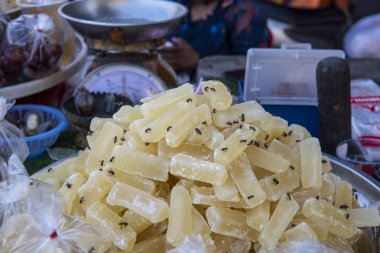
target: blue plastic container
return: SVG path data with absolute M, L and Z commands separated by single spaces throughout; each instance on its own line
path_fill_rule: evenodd
M 25 114 L 29 112 L 34 111 L 42 113 L 43 117 L 43 121 L 55 121 L 56 123 L 54 128 L 46 132 L 27 137 L 25 137 L 30 153 L 27 159 L 34 159 L 39 157 L 50 147 L 54 145 L 58 138 L 61 132 L 68 126 L 68 122 L 63 113 L 57 109 L 51 107 L 40 105 L 16 105 L 11 108 L 9 112 L 13 114 L 17 118 L 15 119 L 20 119 L 24 118 Z

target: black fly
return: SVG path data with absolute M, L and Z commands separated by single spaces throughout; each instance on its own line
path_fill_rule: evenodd
M 345 210 L 349 208 L 347 205 L 344 204 L 340 206 L 340 209 L 344 209 Z
M 150 144 L 151 143 L 145 142 L 145 146 L 149 146 Z
M 200 129 L 199 128 L 195 128 L 195 131 L 197 135 L 202 135 L 202 133 Z
M 207 85 L 204 89 L 205 92 L 208 92 L 209 88 Z
M 49 173 L 53 171 L 53 168 L 50 168 L 46 171 Z
M 240 116 L 240 120 L 243 122 L 245 122 L 245 115 L 243 112 Z
M 254 198 L 254 195 L 251 195 L 247 196 L 247 198 L 248 200 Z
M 70 183 L 66 183 L 66 187 L 69 189 L 73 188 L 72 187 L 72 184 Z
M 110 170 L 107 171 L 109 176 L 115 176 L 115 172 L 114 171 L 110 169 Z
M 100 162 L 100 166 L 103 166 L 104 164 L 104 160 L 100 160 L 102 161 L 98 161 Z
M 207 126 L 208 125 L 206 121 L 202 122 L 203 125 Z
M 216 92 L 215 88 L 211 88 L 209 89 L 213 92 Z
M 114 145 L 117 141 L 117 136 L 115 136 L 114 139 L 113 143 L 114 141 Z
M 229 150 L 227 149 L 229 148 L 225 147 L 220 150 L 223 152 L 227 152 Z
M 151 132 L 152 129 L 151 128 L 147 128 L 145 131 L 145 133 L 147 133 Z
M 295 168 L 291 165 L 290 164 L 289 169 L 294 170 Z
M 273 184 L 278 185 L 279 183 L 278 179 L 275 177 L 272 178 Z
M 94 246 L 93 246 L 89 249 L 88 253 L 92 253 L 96 251 L 94 250 L 96 250 Z
M 128 223 L 126 222 L 122 222 L 124 221 L 120 222 L 117 224 L 121 227 L 119 228 L 122 229 L 128 226 Z
M 190 98 L 186 100 L 187 103 L 191 103 L 192 101 L 192 99 Z
M 289 135 L 285 132 L 283 132 L 282 135 L 283 137 L 287 137 Z
M 247 143 L 247 140 L 240 140 L 240 143 L 243 144 Z
M 85 200 L 85 199 L 84 195 L 83 197 L 81 197 L 79 202 L 80 204 L 84 204 Z
M 350 214 L 348 213 L 345 215 L 346 219 L 349 219 Z
M 256 131 L 256 128 L 253 126 L 248 127 L 253 131 Z
M 288 201 L 291 201 L 291 196 L 288 192 L 287 194 L 287 197 Z
M 167 130 L 168 133 L 172 128 L 172 126 L 168 126 L 166 130 Z
M 109 161 L 111 164 L 114 160 L 115 158 L 116 157 L 112 156 Z
M 228 125 L 231 126 L 233 125 L 233 123 L 229 121 L 225 123 Z

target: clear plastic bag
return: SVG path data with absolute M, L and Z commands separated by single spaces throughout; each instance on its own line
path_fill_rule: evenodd
M 0 67 L 3 71 L 7 81 L 11 83 L 20 81 L 20 78 L 15 80 L 18 74 L 29 79 L 36 79 L 44 77 L 56 70 L 59 66 L 63 50 L 63 43 L 62 32 L 49 15 L 43 13 L 34 15 L 22 15 L 16 19 L 8 23 L 6 34 L 6 42 L 0 57 Z
M 87 223 L 83 219 L 73 218 L 67 216 L 63 214 L 64 202 L 60 194 L 56 191 L 44 184 L 40 184 L 38 187 L 34 187 L 30 192 L 26 209 L 24 213 L 15 215 L 8 219 L 1 229 L 2 245 L 4 252 L 31 253 L 71 252 L 86 253 L 101 253 L 105 252 L 110 253 L 116 252 L 111 240 L 106 232 L 97 227 Z
M 9 159 L 8 164 L 0 157 L 0 226 L 13 215 L 21 213 L 25 211 L 26 205 L 25 200 L 28 194 L 29 190 L 30 180 L 27 172 L 24 167 L 22 163 L 16 155 L 12 155 Z
M 6 161 L 10 158 L 12 154 L 16 154 L 21 161 L 25 161 L 29 154 L 29 150 L 27 145 L 25 141 L 23 132 L 14 125 L 10 124 L 9 122 L 4 119 L 9 109 L 14 105 L 15 101 L 13 99 L 12 101 L 8 100 L 3 97 L 0 97 L 0 154 Z

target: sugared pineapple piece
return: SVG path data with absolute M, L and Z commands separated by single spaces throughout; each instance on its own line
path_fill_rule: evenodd
M 331 204 L 324 200 L 318 200 L 314 198 L 309 198 L 311 199 L 306 200 L 303 206 L 302 211 L 303 215 L 313 222 L 323 222 L 324 224 L 328 224 L 327 230 L 331 233 L 343 238 L 344 239 L 349 239 L 359 232 L 354 226 L 353 222 L 349 219 L 349 215 L 343 210 L 339 209 L 335 207 Z
M 274 212 L 267 223 L 258 240 L 261 245 L 265 248 L 275 247 L 281 236 L 293 219 L 299 208 L 299 206 L 296 201 L 292 198 L 290 194 L 284 194 L 280 200 Z
M 317 239 L 317 235 L 316 234 L 309 225 L 305 222 L 301 222 L 301 223 L 290 229 L 286 231 L 283 235 L 285 239 L 290 241 L 294 240 L 296 241 L 312 239 Z
M 226 166 L 227 166 L 241 154 L 247 147 L 253 143 L 255 139 L 259 132 L 259 130 L 255 127 L 247 124 L 243 124 L 230 136 L 223 142 L 219 146 L 214 152 L 214 157 L 215 161 Z
M 184 154 L 178 154 L 171 159 L 170 166 L 170 173 L 174 175 L 183 177 L 188 179 L 200 181 L 208 183 L 215 185 L 222 185 L 226 181 L 228 176 L 226 168 L 222 165 L 217 163 L 205 161 L 200 160 Z
M 151 194 L 156 191 L 156 186 L 155 182 L 149 179 L 140 176 L 125 172 L 124 170 L 115 169 L 111 168 L 108 164 L 102 170 L 103 173 L 109 177 L 114 183 L 118 182 L 123 183 L 125 183 L 132 186 Z
M 96 140 L 93 147 L 91 147 L 91 151 L 86 161 L 86 171 L 88 174 L 93 171 L 103 167 L 107 163 L 108 163 L 111 157 L 112 151 L 115 146 L 121 144 L 121 139 L 124 134 L 124 129 L 116 125 L 111 122 L 106 122 L 103 128 L 99 131 L 99 136 Z
M 190 133 L 186 139 L 185 142 L 196 145 L 200 145 L 204 144 L 210 139 L 211 135 L 211 130 L 207 123 L 203 123 L 205 124 L 201 124 L 196 127 L 193 132 Z
M 273 139 L 274 138 L 279 137 L 285 133 L 286 133 L 288 126 L 288 122 L 285 120 L 281 118 L 276 116 L 269 117 L 266 121 L 262 122 L 261 126 L 269 135 L 269 139 Z
M 312 137 L 305 140 L 299 143 L 301 158 L 302 182 L 302 188 L 320 188 L 322 185 L 322 165 L 321 160 L 322 158 L 320 145 L 318 139 Z
M 145 253 L 149 252 L 156 253 L 165 253 L 165 244 L 166 240 L 165 235 L 160 235 L 152 237 L 140 242 L 135 245 L 132 252 L 135 253 Z
M 173 109 L 176 104 L 182 101 L 190 103 L 196 103 L 196 97 L 193 90 L 193 86 L 188 83 L 174 89 L 168 90 L 162 93 L 155 97 L 151 100 L 145 103 L 141 106 L 141 110 L 145 118 L 152 118 L 156 119 L 158 118 L 167 112 Z
M 251 163 L 252 164 L 259 167 L 272 172 L 275 173 L 280 173 L 284 172 L 289 169 L 290 163 L 288 160 L 286 160 L 280 156 L 272 153 L 263 149 L 257 147 L 253 145 L 251 145 L 246 149 L 246 153 Z
M 193 157 L 198 159 L 211 161 L 212 159 L 213 154 L 212 150 L 203 145 L 195 145 L 184 143 L 183 143 L 179 146 L 175 148 L 169 147 L 164 140 L 163 140 L 158 143 L 158 156 L 163 158 L 166 159 L 171 159 L 171 158 L 179 153 L 182 153 Z
M 106 206 L 98 202 L 94 202 L 86 211 L 86 218 L 90 223 L 101 226 L 108 231 L 111 235 L 114 241 L 115 245 L 119 248 L 123 250 L 132 250 L 136 240 L 136 233 L 129 227 L 127 222 L 126 222 L 119 216 Z
M 193 204 L 201 205 L 225 207 L 242 208 L 248 208 L 247 204 L 244 202 L 240 200 L 239 202 L 231 202 L 219 200 L 216 196 L 212 187 L 201 187 L 195 186 L 191 188 L 191 195 L 193 200 Z
M 337 183 L 335 189 L 335 203 L 334 205 L 338 208 L 344 209 L 351 208 L 352 208 L 352 185 L 345 181 L 341 181 Z
M 253 208 L 260 204 L 264 202 L 267 196 L 262 188 L 255 175 L 251 168 L 249 160 L 246 154 L 242 153 L 236 160 L 232 162 L 228 169 L 232 178 L 242 197 L 243 201 L 247 204 L 249 208 Z
M 290 161 L 290 168 L 295 170 L 294 171 L 299 175 L 301 175 L 301 158 L 299 154 L 295 152 L 291 151 L 293 150 L 285 144 L 275 139 L 274 139 L 269 146 L 268 150 L 272 153 L 280 156 L 286 160 Z
M 114 148 L 112 156 L 114 158 L 111 164 L 112 167 L 137 175 L 155 180 L 166 182 L 168 178 L 169 162 L 157 156 L 144 152 L 140 151 L 124 146 L 118 146 Z
M 239 194 L 234 182 L 231 177 L 228 177 L 227 179 L 222 185 L 218 186 L 215 185 L 213 186 L 215 194 L 217 198 L 223 201 L 235 202 L 239 202 L 240 200 Z
M 213 118 L 213 123 L 218 127 L 224 128 L 229 127 L 233 125 L 238 125 L 244 123 L 250 123 L 255 121 L 259 121 L 268 117 L 268 113 L 265 112 L 262 106 L 255 101 L 244 102 L 246 103 L 237 104 L 232 106 L 226 110 L 220 111 L 215 111 Z
M 211 80 L 209 81 L 205 81 L 201 83 L 201 85 L 202 91 L 207 98 L 208 98 L 213 109 L 220 110 L 224 110 L 228 109 L 231 105 L 232 101 L 232 97 L 230 93 L 228 92 L 227 88 L 224 84 L 219 81 L 215 80 Z
M 129 126 L 129 131 L 132 133 L 139 134 L 140 131 L 149 124 L 154 121 L 154 119 L 148 118 L 142 118 L 144 119 L 139 119 L 132 122 Z
M 164 200 L 156 198 L 149 194 L 137 188 L 121 183 L 116 183 L 111 190 L 107 197 L 107 203 L 113 205 L 117 205 L 122 206 L 131 210 L 147 219 L 152 222 L 155 223 L 162 221 L 168 218 L 169 214 L 169 208 L 167 204 Z
M 132 229 L 138 234 L 140 233 L 153 224 L 147 219 L 130 210 L 128 210 L 124 213 L 123 218 L 123 220 L 127 222 Z
M 262 188 L 266 194 L 268 200 L 273 201 L 278 201 L 285 193 L 290 192 L 299 187 L 300 184 L 298 175 L 297 174 L 294 170 L 290 169 L 286 170 L 288 171 L 282 173 L 278 173 L 264 179 L 260 180 L 260 185 L 261 183 Z
M 371 208 L 363 208 L 351 209 L 348 211 L 349 215 L 349 218 L 353 223 L 356 227 L 373 227 L 380 226 L 380 221 L 379 212 L 378 208 L 373 207 Z
M 210 126 L 210 138 L 209 140 L 205 142 L 205 144 L 209 149 L 214 150 L 225 140 L 224 137 L 224 135 L 213 126 Z
M 244 212 L 242 212 L 226 208 L 211 206 L 206 210 L 206 216 L 212 232 L 245 240 L 249 240 L 254 242 L 257 241 L 259 233 L 247 225 Z
M 89 205 L 90 205 L 94 202 L 99 200 L 102 198 L 109 192 L 113 185 L 113 182 L 103 173 L 99 171 L 94 171 L 89 174 L 89 178 L 88 179 L 78 190 L 78 194 L 80 201 L 80 203 L 84 211 Z
M 66 214 L 70 214 L 71 212 L 72 207 L 74 199 L 76 198 L 79 187 L 83 184 L 84 178 L 80 173 L 75 173 L 68 178 L 66 180 L 59 191 L 62 194 L 66 204 Z
M 247 209 L 246 212 L 246 221 L 248 225 L 258 231 L 262 231 L 269 220 L 270 216 L 270 201 L 266 201 L 252 209 Z
M 157 142 L 166 137 L 167 132 L 169 132 L 175 123 L 185 115 L 191 111 L 195 109 L 194 103 L 181 102 L 177 104 L 174 108 L 155 120 L 140 129 L 139 134 L 141 138 L 144 142 Z
M 133 107 L 129 105 L 124 105 L 113 115 L 113 119 L 123 124 L 129 124 L 138 119 L 144 118 L 143 117 L 140 107 L 136 105 L 136 106 Z
M 209 124 L 211 123 L 211 114 L 207 105 L 201 105 L 193 110 L 186 114 L 178 120 L 166 134 L 166 142 L 168 146 L 173 147 L 178 147 L 197 126 L 202 123 Z
M 333 202 L 334 198 L 335 188 L 335 186 L 329 174 L 323 174 L 322 177 L 322 185 L 319 191 L 320 191 L 320 194 L 321 198 L 328 200 L 329 202 Z M 352 201 L 351 202 L 352 204 Z
M 180 186 L 176 186 L 171 190 L 170 205 L 169 220 L 167 233 L 166 235 L 166 239 L 171 245 L 176 246 L 182 243 L 186 236 L 191 236 L 192 232 L 192 200 L 190 195 L 184 187 Z

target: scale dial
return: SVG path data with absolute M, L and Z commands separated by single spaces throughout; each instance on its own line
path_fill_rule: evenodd
M 115 64 L 110 64 L 104 65 L 90 72 L 78 87 L 85 87 L 90 93 L 112 93 L 126 97 L 134 104 L 138 104 L 142 98 L 152 96 L 167 89 L 167 88 L 163 81 L 154 73 L 148 69 L 137 65 L 126 63 L 119 63 Z

